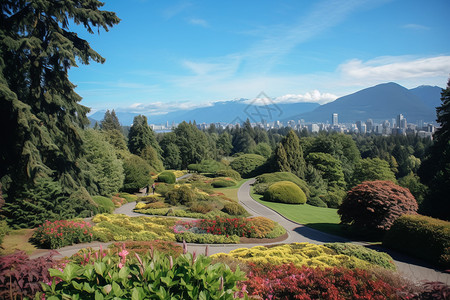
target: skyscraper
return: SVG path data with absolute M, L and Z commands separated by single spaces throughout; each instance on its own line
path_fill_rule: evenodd
M 338 115 L 337 113 L 333 113 L 332 116 L 332 124 L 333 126 L 337 126 L 338 124 Z
M 372 132 L 374 129 L 374 124 L 372 119 L 368 119 L 366 122 L 367 133 L 368 132 Z

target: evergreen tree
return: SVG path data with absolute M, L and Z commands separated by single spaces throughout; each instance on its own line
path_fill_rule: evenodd
M 162 152 L 156 140 L 155 135 L 153 131 L 148 124 L 146 116 L 142 115 L 137 115 L 139 116 L 134 117 L 133 124 L 130 129 L 128 137 L 128 145 L 129 151 L 133 154 L 139 155 L 143 151 L 146 146 L 152 146 L 158 153 Z
M 280 143 L 277 148 L 276 151 L 276 166 L 279 171 L 284 172 L 291 172 L 290 164 L 289 164 L 286 152 L 283 145 Z
M 114 108 L 111 113 L 108 109 L 106 112 L 104 118 L 101 122 L 101 129 L 104 130 L 116 130 L 121 131 L 121 126 L 117 117 L 115 113 Z
M 180 150 L 181 168 L 186 169 L 188 165 L 194 163 L 198 163 L 204 159 L 209 158 L 208 150 L 208 142 L 206 137 L 204 133 L 197 128 L 194 124 L 189 124 L 185 122 L 181 122 L 174 131 L 176 138 L 175 142 L 179 149 Z
M 83 186 L 76 160 L 80 155 L 83 142 L 78 131 L 89 123 L 86 114 L 89 109 L 79 104 L 81 98 L 74 90 L 75 86 L 68 80 L 68 69 L 77 66 L 77 61 L 87 65 L 91 60 L 103 63 L 105 60 L 89 46 L 88 42 L 78 37 L 77 33 L 69 31 L 69 25 L 72 21 L 77 24 L 82 24 L 89 33 L 93 33 L 93 28 L 102 28 L 106 30 L 120 21 L 114 13 L 100 10 L 104 4 L 97 0 L 81 1 L 22 0 L 24 1 L 0 1 L 0 124 L 3 134 L 0 150 L 0 177 L 8 196 L 7 201 L 12 202 L 27 188 L 33 188 L 37 178 L 50 177 L 61 189 L 62 193 L 67 194 Z
M 154 148 L 152 146 L 148 145 L 142 151 L 140 157 L 144 159 L 150 166 L 152 168 L 152 172 L 157 173 L 158 173 L 164 170 L 163 164 L 158 154 Z
M 181 169 L 181 163 L 180 150 L 176 143 L 177 137 L 174 132 L 170 132 L 162 135 L 160 142 L 161 150 L 162 148 L 164 166 L 168 169 Z
M 421 207 L 421 212 L 439 218 L 450 220 L 450 196 L 450 108 L 450 78 L 447 84 L 447 88 L 442 90 L 441 97 L 441 106 L 437 107 L 437 121 L 441 126 L 436 131 L 434 135 L 434 143 L 430 149 L 429 154 L 426 158 L 419 171 L 420 178 L 429 186 L 430 190 Z
M 299 178 L 304 179 L 305 175 L 306 164 L 303 155 L 303 151 L 298 137 L 294 131 L 291 129 L 278 147 L 276 151 L 275 159 L 277 163 L 277 166 L 282 167 L 281 171 L 289 171 L 298 176 Z M 282 154 L 284 154 L 280 147 L 283 148 L 286 155 L 286 160 L 278 155 Z
M 216 146 L 220 155 L 225 156 L 227 156 L 231 154 L 233 147 L 232 143 L 232 139 L 231 135 L 227 132 L 223 132 L 219 137 L 217 141 Z

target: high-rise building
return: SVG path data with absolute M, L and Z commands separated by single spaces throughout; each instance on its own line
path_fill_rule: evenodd
M 407 124 L 406 123 L 406 121 L 404 117 L 402 114 L 400 114 L 397 116 L 396 127 L 399 128 L 406 128 L 406 125 L 405 126 L 405 127 L 402 127 L 403 124 Z M 404 119 L 405 121 L 403 121 Z
M 333 113 L 332 116 L 332 126 L 337 126 L 338 124 L 338 115 L 337 113 Z
M 374 124 L 372 119 L 368 119 L 365 124 L 366 124 L 367 133 L 368 131 L 369 133 L 373 131 L 374 129 Z

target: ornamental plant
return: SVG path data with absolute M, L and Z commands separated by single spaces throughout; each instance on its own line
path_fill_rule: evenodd
M 208 233 L 219 235 L 224 235 L 228 236 L 235 235 L 241 237 L 250 237 L 254 231 L 254 226 L 250 224 L 249 220 L 246 218 L 225 218 L 217 217 L 214 219 L 202 219 L 199 223 L 200 228 Z
M 211 258 L 204 256 L 187 253 L 186 246 L 183 250 L 183 254 L 175 258 L 154 251 L 142 256 L 138 254 L 132 256 L 124 246 L 117 254 L 107 253 L 104 257 L 102 253 L 94 255 L 88 263 L 84 265 L 69 263 L 62 271 L 54 269 L 49 270 L 50 274 L 54 279 L 51 286 L 42 284 L 46 298 L 62 299 L 69 295 L 73 299 L 203 299 L 233 299 L 235 294 L 239 292 L 236 286 L 237 282 L 245 279 L 244 273 L 237 268 L 234 273 L 227 265 L 220 263 L 211 265 Z
M 414 197 L 409 190 L 397 185 L 390 181 L 366 181 L 353 188 L 348 192 L 341 205 L 338 211 L 342 223 L 349 224 L 356 227 L 360 227 L 372 230 L 380 230 L 385 231 L 389 229 L 397 218 L 405 214 L 417 214 L 418 205 Z
M 313 268 L 306 266 L 296 267 L 292 264 L 286 264 L 278 266 L 272 266 L 269 268 L 251 265 L 248 274 L 248 279 L 240 284 L 241 288 L 247 291 L 249 296 L 256 296 L 260 299 L 372 299 L 405 299 L 400 295 L 401 289 L 398 287 L 393 287 L 379 278 L 374 277 L 372 273 L 364 270 L 356 269 L 352 270 L 341 267 L 329 268 Z
M 34 243 L 40 247 L 50 249 L 55 249 L 74 244 L 89 242 L 93 241 L 93 233 L 91 224 L 84 221 L 74 221 L 62 220 L 51 222 L 47 220 L 44 224 L 40 225 L 35 231 L 31 239 Z

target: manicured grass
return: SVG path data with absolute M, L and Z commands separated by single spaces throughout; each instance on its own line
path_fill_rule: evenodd
M 348 234 L 343 226 L 338 223 L 340 223 L 340 219 L 337 213 L 337 209 L 316 207 L 306 204 L 289 204 L 269 202 L 262 200 L 263 196 L 252 192 L 250 196 L 258 202 L 274 210 L 280 214 L 293 221 L 324 232 L 342 236 L 347 236 Z
M 240 187 L 244 182 L 248 181 L 248 179 L 243 179 L 239 181 L 238 180 L 237 185 L 231 187 L 219 188 L 213 188 L 214 192 L 221 193 L 223 193 L 226 197 L 238 202 L 238 200 L 237 193 Z

